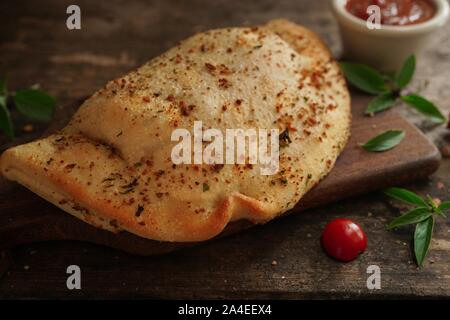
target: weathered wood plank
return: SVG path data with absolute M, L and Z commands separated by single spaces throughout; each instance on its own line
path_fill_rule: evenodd
M 13 251 L 10 269 L 0 278 L 0 297 L 71 297 L 252 298 L 417 297 L 450 297 L 449 267 L 450 263 L 450 222 L 438 221 L 430 253 L 423 270 L 418 270 L 412 261 L 411 242 L 412 230 L 407 228 L 388 233 L 383 226 L 403 209 L 397 202 L 389 202 L 382 196 L 374 194 L 340 202 L 279 220 L 265 226 L 202 246 L 163 256 L 142 258 L 83 243 L 48 243 L 20 247 Z M 38 82 L 58 98 L 62 107 L 80 97 L 89 95 L 108 80 L 122 74 L 158 54 L 192 33 L 214 27 L 262 23 L 272 18 L 285 17 L 312 28 L 323 37 L 336 56 L 340 51 L 337 28 L 325 1 L 289 0 L 272 1 L 268 0 L 249 1 L 229 0 L 205 1 L 130 1 L 114 0 L 102 2 L 76 1 L 82 8 L 82 31 L 68 31 L 65 27 L 65 9 L 70 1 L 47 0 L 43 1 L 0 2 L 0 12 L 4 13 L 0 27 L 0 74 L 8 74 L 12 90 Z M 430 48 L 419 60 L 418 72 L 413 85 L 448 113 L 450 109 L 447 73 L 450 67 L 450 32 L 448 26 L 436 33 Z M 363 226 L 370 240 L 367 252 L 354 262 L 342 264 L 328 258 L 320 249 L 319 235 L 327 221 L 340 216 L 352 218 Z M 423 194 L 431 194 L 442 199 L 449 199 L 450 162 L 446 158 L 432 180 L 407 186 Z M 447 131 L 442 127 L 437 129 L 401 105 L 400 110 L 440 146 L 449 142 Z M 81 266 L 83 290 L 76 292 L 67 290 L 65 269 L 70 263 Z M 371 264 L 379 264 L 382 274 L 382 291 L 368 291 L 365 285 L 366 267 Z M 1 270 L 8 259 L 0 259 Z M 24 140 L 34 138 L 31 134 L 23 136 Z M 272 267 L 273 259 L 279 263 Z

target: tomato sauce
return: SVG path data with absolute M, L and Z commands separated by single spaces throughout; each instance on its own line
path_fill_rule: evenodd
M 428 0 L 347 0 L 346 9 L 348 11 L 353 15 L 362 19 L 366 20 L 370 17 L 367 12 L 367 8 L 372 5 L 376 5 L 380 7 L 381 15 L 381 24 L 386 25 L 410 25 L 424 22 L 432 18 L 436 12 L 435 6 Z

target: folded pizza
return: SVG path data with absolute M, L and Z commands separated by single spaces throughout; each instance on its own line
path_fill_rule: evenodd
M 114 232 L 125 230 L 139 236 L 159 241 L 186 242 L 207 240 L 221 233 L 230 222 L 244 219 L 256 223 L 265 223 L 290 209 L 332 169 L 349 136 L 351 119 L 349 94 L 342 73 L 325 46 L 314 33 L 303 27 L 284 20 L 274 20 L 260 27 L 218 29 L 196 34 L 132 72 L 109 83 L 84 102 L 65 128 L 51 136 L 6 150 L 0 158 L 0 167 L 3 177 L 16 181 L 70 214 L 94 226 Z M 197 122 L 204 128 L 226 133 L 228 129 L 264 129 L 268 132 L 278 132 L 277 170 L 262 175 L 262 164 L 249 161 L 223 162 L 181 162 L 173 157 L 174 147 L 179 143 L 172 138 L 177 129 L 192 130 Z M 191 147 L 197 142 L 207 148 L 212 139 L 186 143 Z M 182 151 L 190 159 L 195 147 Z

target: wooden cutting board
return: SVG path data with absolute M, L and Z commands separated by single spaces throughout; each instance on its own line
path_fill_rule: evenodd
M 320 206 L 330 202 L 390 186 L 399 185 L 425 177 L 437 170 L 440 160 L 440 154 L 436 147 L 416 128 L 395 111 L 391 110 L 372 117 L 364 117 L 363 111 L 367 105 L 368 97 L 357 94 L 352 94 L 352 111 L 353 115 L 352 136 L 347 146 L 330 174 L 303 198 L 297 206 L 286 214 L 293 214 L 305 209 Z M 21 186 L 2 180 L 0 184 L 0 248 L 9 248 L 21 244 L 54 240 L 75 240 L 91 242 L 119 249 L 131 253 L 141 255 L 159 254 L 194 245 L 198 243 L 165 243 L 141 238 L 126 232 L 115 234 L 95 228 L 69 215 Z M 402 129 L 407 135 L 400 145 L 389 151 L 381 153 L 371 153 L 363 150 L 359 144 L 388 129 Z M 236 222 L 229 225 L 220 236 L 229 235 L 254 226 L 247 222 Z M 69 108 L 64 113 L 57 116 L 55 121 L 60 123 L 62 118 L 67 119 L 74 110 Z

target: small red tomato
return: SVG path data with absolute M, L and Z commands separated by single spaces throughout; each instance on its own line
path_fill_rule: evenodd
M 367 238 L 360 226 L 349 219 L 338 218 L 327 224 L 322 234 L 322 244 L 326 252 L 331 256 L 341 261 L 347 262 L 353 260 L 366 249 L 367 243 Z

